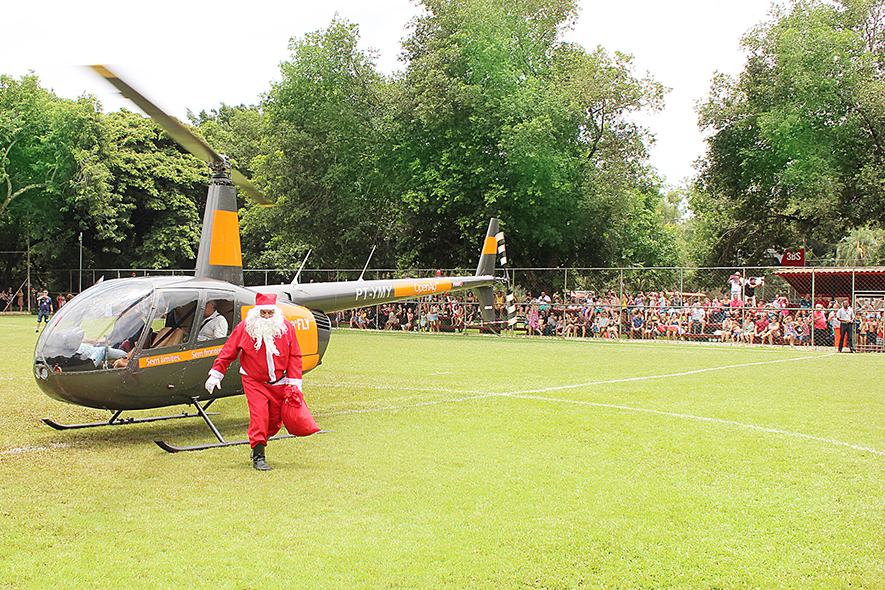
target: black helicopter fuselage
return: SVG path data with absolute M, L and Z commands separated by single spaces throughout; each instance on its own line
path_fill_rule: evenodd
M 231 330 L 255 301 L 255 291 L 220 281 L 179 277 L 151 277 L 103 281 L 82 293 L 60 309 L 39 338 L 35 351 L 34 373 L 39 387 L 50 397 L 83 406 L 111 410 L 133 410 L 185 404 L 194 398 L 209 399 L 243 393 L 238 371 L 230 370 L 222 388 L 209 397 L 203 387 L 208 372 Z M 302 351 L 304 370 L 309 371 L 320 363 L 330 337 L 330 322 L 325 314 L 312 312 L 304 307 L 280 301 L 284 314 L 295 326 Z M 224 336 L 206 338 L 201 332 L 209 302 L 216 313 L 222 316 L 227 327 Z

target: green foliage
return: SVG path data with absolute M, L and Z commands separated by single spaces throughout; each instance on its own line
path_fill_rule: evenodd
M 651 254 L 631 238 L 647 239 L 643 222 L 631 227 L 631 211 L 657 189 L 651 186 L 649 172 L 641 163 L 646 158 L 645 133 L 629 121 L 629 114 L 641 108 L 660 106 L 664 88 L 650 79 L 634 79 L 629 56 L 610 56 L 601 48 L 592 53 L 558 40 L 560 33 L 574 22 L 576 7 L 571 1 L 514 2 L 468 0 L 457 2 L 425 1 L 428 13 L 414 22 L 412 35 L 404 42 L 407 71 L 394 87 L 391 121 L 394 146 L 385 153 L 399 181 L 404 216 L 418 250 L 400 254 L 421 260 L 434 259 L 446 267 L 470 258 L 476 249 L 470 240 L 493 215 L 505 220 L 510 257 L 526 265 L 605 265 L 617 262 L 656 264 L 668 259 L 665 252 Z M 637 200 L 630 193 L 646 195 Z
M 82 227 L 93 222 L 100 232 L 108 230 L 113 224 L 109 219 L 109 206 L 103 196 L 107 175 L 95 168 L 107 154 L 101 115 L 95 102 L 89 97 L 72 100 L 61 99 L 41 87 L 37 76 L 29 75 L 16 80 L 7 76 L 0 77 L 0 193 L 0 240 L 3 250 L 24 250 L 30 242 L 34 259 L 46 261 L 72 256 L 71 241 Z M 0 279 L 9 282 L 23 267 L 21 255 L 3 255 L 4 271 Z
M 384 178 L 377 164 L 377 154 L 381 147 L 377 122 L 385 86 L 374 65 L 374 56 L 357 48 L 359 33 L 357 26 L 337 17 L 328 28 L 291 41 L 291 59 L 281 65 L 282 81 L 273 85 L 261 108 L 265 114 L 263 152 L 252 160 L 256 182 L 278 203 L 275 211 L 255 209 L 245 212 L 243 230 L 247 265 L 296 264 L 308 247 L 314 250 L 313 263 L 329 267 L 358 265 L 364 259 L 372 245 L 393 238 L 387 228 L 395 217 Z
M 744 71 L 737 80 L 720 74 L 713 82 L 710 97 L 700 110 L 701 126 L 712 132 L 700 176 L 701 189 L 691 203 L 700 223 L 709 227 L 707 233 L 721 236 L 702 253 L 698 262 L 759 261 L 767 247 L 784 247 L 836 241 L 850 228 L 885 221 L 885 195 L 882 171 L 885 167 L 885 100 L 881 91 L 885 77 L 885 24 L 882 1 L 850 0 L 838 5 L 815 0 L 795 3 L 749 33 L 743 41 L 749 55 Z
M 177 146 L 150 120 L 127 111 L 105 115 L 93 97 L 84 96 L 76 100 L 61 99 L 41 87 L 37 76 L 26 76 L 18 80 L 3 76 L 0 80 L 0 181 L 3 199 L 0 205 L 0 243 L 5 251 L 22 251 L 30 244 L 32 261 L 39 277 L 47 268 L 78 267 L 79 235 L 83 235 L 84 265 L 101 268 L 151 267 L 155 268 L 190 267 L 199 241 L 199 213 L 205 200 L 204 165 Z M 5 286 L 24 272 L 24 260 L 20 254 L 3 255 L 4 267 L 0 278 Z
M 589 54 L 579 47 L 557 41 L 561 32 L 575 20 L 575 5 L 565 1 L 504 3 L 473 0 L 466 2 L 427 2 L 427 13 L 413 23 L 411 36 L 404 41 L 406 72 L 388 81 L 375 70 L 373 54 L 357 50 L 358 27 L 337 17 L 328 28 L 291 41 L 292 58 L 282 65 L 282 81 L 274 85 L 253 121 L 262 131 L 263 139 L 232 149 L 235 157 L 245 154 L 257 182 L 279 205 L 276 211 L 249 209 L 243 214 L 243 240 L 247 266 L 293 265 L 312 247 L 315 265 L 360 267 L 372 246 L 378 246 L 374 265 L 459 267 L 476 261 L 476 240 L 492 215 L 504 219 L 512 256 L 525 265 L 637 263 L 647 265 L 675 263 L 672 231 L 665 230 L 659 204 L 663 202 L 659 184 L 645 164 L 647 134 L 629 121 L 629 114 L 641 108 L 659 108 L 664 89 L 652 80 L 633 78 L 630 57 L 597 51 Z M 230 137 L 235 117 L 227 112 L 198 118 L 207 136 Z
M 512 260 L 525 266 L 634 264 L 644 266 L 676 264 L 678 256 L 676 231 L 667 225 L 662 186 L 646 163 L 649 134 L 630 120 L 636 110 L 661 108 L 664 88 L 652 79 L 635 77 L 631 57 L 561 42 L 561 34 L 575 22 L 578 6 L 571 0 L 457 0 L 427 0 L 404 45 L 405 72 L 389 79 L 377 72 L 374 53 L 359 50 L 359 27 L 337 16 L 327 28 L 290 41 L 291 58 L 281 65 L 281 77 L 258 106 L 227 106 L 188 117 L 210 146 L 231 157 L 236 166 L 277 203 L 276 209 L 258 208 L 242 200 L 241 222 L 244 263 L 250 267 L 295 266 L 311 248 L 313 266 L 361 268 L 371 248 L 377 245 L 373 265 L 459 267 L 475 264 L 477 242 L 492 215 L 504 220 Z M 151 121 L 127 111 L 105 114 L 92 96 L 66 101 L 41 88 L 35 75 L 16 80 L 3 76 L 0 93 L 0 240 L 6 250 L 22 250 L 30 243 L 39 268 L 76 267 L 81 233 L 86 267 L 189 267 L 196 254 L 205 189 L 204 166 L 168 139 Z M 20 255 L 7 256 L 0 278 L 7 283 L 20 268 Z
M 108 115 L 107 120 L 115 149 L 108 163 L 108 170 L 115 180 L 111 192 L 121 205 L 117 208 L 120 224 L 128 225 L 129 231 L 122 235 L 119 247 L 104 247 L 107 256 L 102 257 L 110 267 L 130 266 L 156 268 L 187 268 L 195 258 L 200 236 L 200 220 L 206 192 L 205 165 L 194 157 L 186 153 L 150 120 L 126 110 Z
M 835 251 L 835 262 L 841 266 L 860 266 L 881 265 L 885 260 L 885 230 L 866 227 L 852 229 L 838 244 Z
M 266 118 L 258 106 L 240 105 L 235 107 L 223 104 L 218 110 L 202 111 L 197 115 L 189 114 L 190 123 L 197 128 L 192 130 L 203 138 L 216 152 L 227 155 L 235 166 L 247 177 L 254 178 L 253 160 L 262 153 L 262 143 L 266 134 Z

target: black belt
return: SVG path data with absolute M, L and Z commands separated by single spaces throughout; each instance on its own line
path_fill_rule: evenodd
M 283 375 L 278 379 L 276 381 L 270 382 L 265 382 L 265 384 L 273 386 L 278 384 L 286 378 L 286 371 L 284 371 Z

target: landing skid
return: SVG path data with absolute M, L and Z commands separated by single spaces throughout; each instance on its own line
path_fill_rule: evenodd
M 170 453 L 174 453 L 190 451 L 194 451 L 240 445 L 248 444 L 249 440 L 228 441 L 224 440 L 216 443 L 210 443 L 188 446 L 174 446 L 160 440 L 153 441 L 162 449 Z M 270 438 L 267 440 L 277 440 L 294 437 L 294 435 L 285 434 L 287 435 L 278 435 Z
M 195 406 L 198 415 L 202 417 L 210 429 L 215 435 L 219 442 L 187 446 L 177 446 L 171 445 L 161 440 L 154 441 L 160 448 L 170 453 L 204 450 L 209 449 L 248 444 L 249 440 L 226 441 L 205 411 L 205 407 L 199 405 L 197 398 L 191 399 L 191 405 Z M 269 440 L 277 440 L 296 437 L 295 435 L 287 434 L 269 437 Z M 319 431 L 321 433 L 330 431 Z
M 41 419 L 45 424 L 57 430 L 64 430 L 88 428 L 106 426 L 119 426 L 169 420 L 175 419 L 201 417 L 201 413 L 190 413 L 184 412 L 180 414 L 153 417 L 137 418 L 120 418 L 122 411 L 118 409 L 108 421 L 77 424 L 62 424 L 48 418 Z M 205 409 L 215 400 L 209 400 L 211 401 L 199 409 L 205 414 Z

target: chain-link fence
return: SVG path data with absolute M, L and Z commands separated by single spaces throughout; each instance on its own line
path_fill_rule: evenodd
M 729 267 L 697 268 L 675 267 L 671 268 L 518 268 L 505 271 L 517 300 L 517 323 L 508 329 L 504 309 L 504 286 L 500 286 L 496 295 L 496 323 L 491 326 L 482 323 L 477 302 L 471 293 L 459 293 L 332 314 L 334 325 L 358 329 L 448 331 L 484 330 L 536 336 L 623 339 L 656 339 L 756 343 L 799 346 L 838 346 L 839 337 L 849 331 L 851 347 L 859 351 L 882 351 L 885 268 L 803 268 L 792 275 L 782 267 Z M 411 270 L 303 269 L 298 280 L 302 283 L 424 277 L 473 274 L 473 269 L 423 269 Z M 76 292 L 81 284 L 84 289 L 100 279 L 166 275 L 193 275 L 193 270 L 118 269 L 67 270 L 53 273 L 55 292 Z M 299 271 L 294 269 L 244 269 L 245 286 L 290 283 Z M 838 310 L 845 299 L 854 311 L 853 321 Z

